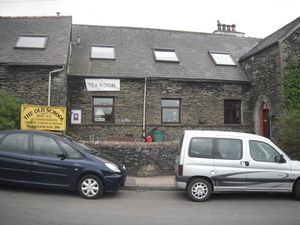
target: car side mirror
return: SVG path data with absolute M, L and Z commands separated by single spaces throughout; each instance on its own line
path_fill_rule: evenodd
M 57 154 L 57 157 L 61 159 L 61 160 L 65 160 L 67 158 L 65 154 L 61 153 L 63 154 Z
M 286 163 L 286 161 L 283 156 L 282 154 L 275 156 L 275 162 L 280 163 Z

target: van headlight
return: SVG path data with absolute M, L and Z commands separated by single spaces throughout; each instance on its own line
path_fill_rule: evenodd
M 106 167 L 107 167 L 111 170 L 115 172 L 120 173 L 121 171 L 118 167 L 118 166 L 112 163 L 108 162 L 105 163 Z

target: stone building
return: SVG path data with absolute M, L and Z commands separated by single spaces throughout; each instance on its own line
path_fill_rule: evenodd
M 48 105 L 49 75 L 52 79 L 51 84 L 51 98 L 50 105 L 65 106 L 67 102 L 67 83 L 66 70 L 68 61 L 72 22 L 72 17 L 0 17 L 0 93 L 5 93 L 13 95 L 28 104 L 33 104 Z
M 250 132 L 250 81 L 243 69 L 238 63 L 238 59 L 252 48 L 259 40 L 255 38 L 250 38 L 237 36 L 232 32 L 227 31 L 226 35 L 147 29 L 77 25 L 72 26 L 72 53 L 70 59 L 68 74 L 69 96 L 69 110 L 81 110 L 82 116 L 81 124 L 70 124 L 69 131 L 82 136 L 93 135 L 97 138 L 109 140 L 119 138 L 141 140 L 155 129 L 163 132 L 165 140 L 178 140 L 184 129 L 220 129 L 246 131 Z M 119 89 L 111 90 L 104 87 L 105 83 L 112 79 L 119 85 Z
M 218 23 L 218 28 L 213 34 L 190 32 L 135 28 L 80 25 L 72 25 L 71 17 L 0 18 L 0 30 L 5 32 L 0 32 L 0 92 L 7 92 L 24 100 L 29 104 L 47 104 L 49 76 L 52 76 L 51 87 L 51 105 L 62 106 L 67 105 L 69 116 L 67 133 L 86 139 L 140 141 L 157 130 L 164 135 L 164 140 L 178 140 L 183 129 L 214 129 L 244 131 L 276 138 L 276 119 L 282 110 L 282 85 L 283 69 L 288 55 L 299 60 L 300 48 L 299 31 L 300 17 L 264 39 L 245 37 L 242 32 L 237 32 L 235 26 Z M 36 47 L 36 41 L 43 44 Z M 49 73 L 58 68 L 59 72 Z
M 300 16 L 298 18 L 262 40 L 253 48 L 239 59 L 240 64 L 245 70 L 251 82 L 250 101 L 250 109 L 252 129 L 254 133 L 268 137 L 274 140 L 278 139 L 278 128 L 276 125 L 277 120 L 283 110 L 284 103 L 283 94 L 283 87 L 284 69 L 289 57 L 299 61 L 300 59 Z

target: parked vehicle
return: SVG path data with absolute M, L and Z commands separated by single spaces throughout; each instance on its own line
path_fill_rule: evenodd
M 298 200 L 300 197 L 300 162 L 291 160 L 287 155 L 268 139 L 257 135 L 233 132 L 209 131 L 185 131 L 180 146 L 180 153 L 177 157 L 176 162 L 176 184 L 177 188 L 186 190 L 187 194 L 192 201 L 204 201 L 208 199 L 212 193 L 219 192 L 293 192 Z
M 54 133 L 31 131 L 15 130 L 13 131 L 0 131 L 0 182 L 32 186 L 73 190 L 77 190 L 80 196 L 87 199 L 94 199 L 99 197 L 106 191 L 115 191 L 124 185 L 126 177 L 126 168 L 119 163 L 80 143 L 74 139 L 65 135 Z

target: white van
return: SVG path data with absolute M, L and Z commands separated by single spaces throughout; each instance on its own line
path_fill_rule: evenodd
M 294 192 L 297 198 L 300 199 L 300 161 L 293 161 L 282 151 L 268 139 L 257 135 L 234 132 L 189 130 L 185 131 L 180 146 L 180 155 L 177 156 L 175 170 L 177 188 L 186 190 L 188 196 L 194 201 L 204 201 L 208 199 L 213 192 L 243 192 L 247 191 L 260 192 Z

